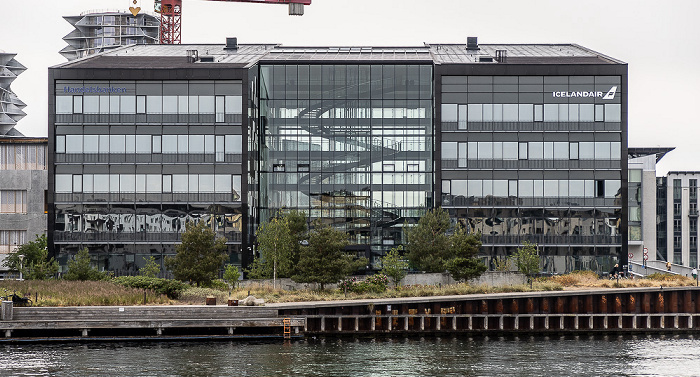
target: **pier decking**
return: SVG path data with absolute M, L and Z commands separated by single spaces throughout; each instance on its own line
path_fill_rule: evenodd
M 253 336 L 286 338 L 313 335 L 329 336 L 430 334 L 451 333 L 479 334 L 512 333 L 548 334 L 553 333 L 700 332 L 700 287 L 641 288 L 467 295 L 273 304 L 261 307 L 193 306 L 63 307 L 54 308 L 32 307 L 13 308 L 10 313 L 4 311 L 0 323 L 0 340 L 31 339 L 58 339 L 62 337 L 89 338 L 107 337 L 128 339 L 135 336 L 154 339 L 188 336 L 222 337 Z

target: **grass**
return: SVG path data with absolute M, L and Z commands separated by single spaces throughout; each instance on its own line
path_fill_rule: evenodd
M 644 278 L 628 279 L 612 280 L 605 278 L 599 278 L 597 274 L 591 271 L 576 271 L 568 274 L 539 279 L 544 282 L 548 281 L 559 284 L 565 288 L 623 288 L 646 287 L 655 287 L 659 286 L 668 287 L 691 286 L 696 284 L 694 279 L 680 275 L 661 274 L 657 273 L 649 275 Z
M 601 279 L 592 271 L 576 271 L 569 274 L 537 279 L 533 283 L 532 287 L 525 285 L 494 287 L 479 285 L 460 284 L 439 286 L 429 285 L 415 285 L 392 288 L 380 293 L 346 294 L 340 290 L 290 290 L 274 289 L 269 285 L 255 285 L 232 290 L 230 298 L 244 300 L 249 294 L 262 299 L 267 303 L 349 300 L 358 299 L 372 299 L 439 296 L 540 291 L 557 291 L 567 289 L 592 288 L 610 288 L 695 286 L 695 280 L 679 275 L 656 274 L 650 275 L 645 278 L 631 280 L 621 279 L 619 283 L 615 280 Z M 31 296 L 33 301 L 38 294 L 35 306 L 143 305 L 144 290 L 140 289 L 123 287 L 108 281 L 71 281 L 59 280 L 37 281 L 20 281 L 6 280 L 0 282 L 0 295 L 10 294 L 15 292 L 23 296 Z M 147 304 L 189 304 L 200 305 L 205 304 L 206 296 L 215 296 L 219 305 L 226 304 L 229 294 L 228 290 L 221 288 L 208 288 L 190 287 L 183 291 L 177 301 L 147 290 Z
M 101 281 L 31 280 L 19 281 L 5 280 L 0 282 L 0 297 L 16 292 L 19 296 L 30 296 L 34 306 L 100 306 L 133 305 L 143 304 L 145 290 L 123 287 L 108 281 Z M 151 291 L 146 291 L 146 300 L 148 304 L 168 304 L 172 301 L 164 295 L 157 294 Z
M 245 300 L 249 293 L 257 298 L 262 298 L 268 303 L 351 300 L 356 299 L 373 299 L 411 297 L 421 297 L 492 293 L 562 290 L 562 286 L 553 282 L 535 282 L 532 288 L 527 285 L 520 285 L 500 287 L 491 287 L 484 285 L 475 286 L 466 284 L 460 284 L 445 286 L 421 285 L 405 286 L 379 293 L 368 293 L 358 294 L 349 292 L 346 294 L 339 289 L 322 291 L 314 290 L 292 290 L 274 289 L 269 285 L 252 285 L 248 287 L 234 290 L 231 294 L 231 299 Z M 225 303 L 228 298 L 228 291 L 206 288 L 197 288 L 193 287 L 184 291 L 180 296 L 179 303 L 186 304 L 204 304 L 206 296 L 216 296 L 218 305 Z

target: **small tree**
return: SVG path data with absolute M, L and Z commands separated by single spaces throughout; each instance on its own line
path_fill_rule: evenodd
M 322 224 L 319 220 L 314 220 L 314 228 L 309 234 L 308 246 L 301 247 L 299 263 L 297 267 L 297 273 L 292 278 L 295 282 L 308 283 L 318 283 L 323 291 L 325 285 L 339 282 L 343 278 L 368 262 L 366 258 L 360 258 L 356 259 L 351 255 L 343 251 L 348 242 L 346 234 L 327 225 Z
M 231 264 L 227 264 L 223 276 L 223 280 L 229 285 L 229 289 L 235 288 L 241 275 L 237 267 Z
M 408 267 L 409 266 L 407 261 L 403 259 L 400 253 L 403 249 L 402 245 L 397 247 L 393 248 L 381 258 L 382 268 L 381 273 L 386 275 L 392 279 L 395 287 L 397 287 L 400 281 L 406 276 Z
M 516 252 L 511 256 L 515 261 L 518 271 L 526 275 L 532 285 L 532 275 L 540 271 L 540 259 L 537 253 L 536 245 L 525 240 L 523 247 L 518 248 Z
M 296 210 L 291 210 L 284 215 L 288 222 L 289 229 L 293 239 L 293 243 L 291 259 L 292 268 L 295 269 L 298 262 L 301 249 L 301 242 L 308 239 L 308 234 L 307 217 L 305 212 Z
M 264 272 L 271 272 L 273 280 L 273 288 L 276 288 L 276 282 L 278 274 L 283 277 L 287 277 L 291 275 L 293 270 L 292 255 L 294 248 L 295 239 L 292 234 L 290 228 L 290 223 L 288 217 L 275 217 L 261 224 L 258 228 L 256 234 L 261 255 L 261 260 L 258 265 L 261 265 Z
M 155 278 L 160 272 L 160 268 L 159 264 L 155 260 L 155 256 L 151 256 L 148 258 L 143 258 L 146 263 L 143 267 L 139 269 L 139 274 L 146 277 Z
M 452 257 L 446 263 L 446 267 L 451 276 L 457 281 L 467 281 L 479 277 L 488 268 L 480 261 L 476 257 L 481 246 L 481 234 L 477 233 L 473 234 L 469 234 L 466 229 L 459 223 L 450 237 Z
M 46 235 L 36 235 L 35 240 L 22 245 L 9 254 L 4 263 L 5 266 L 11 270 L 17 271 L 21 271 L 25 279 L 42 280 L 55 276 L 59 269 L 58 262 L 52 258 L 48 259 L 47 240 Z M 23 260 L 20 261 L 20 256 L 23 256 Z
M 217 272 L 227 258 L 226 249 L 226 238 L 216 238 L 215 232 L 206 225 L 203 220 L 198 223 L 190 222 L 186 223 L 186 229 L 182 236 L 182 243 L 176 246 L 176 255 L 165 259 L 165 266 L 172 271 L 175 278 L 182 281 L 190 281 L 196 283 L 198 287 L 203 284 L 208 284 L 217 277 Z
M 450 218 L 448 212 L 441 208 L 430 210 L 421 218 L 416 226 L 412 227 L 405 225 L 407 240 L 407 257 L 413 267 L 428 272 L 445 272 L 445 262 L 450 258 L 450 240 L 447 232 L 450 228 Z
M 510 258 L 506 257 L 495 257 L 493 261 L 495 268 L 496 271 L 500 271 L 502 272 L 509 271 L 510 265 Z
M 63 276 L 64 279 L 69 280 L 78 280 L 82 281 L 91 280 L 103 280 L 109 277 L 108 273 L 101 272 L 96 268 L 92 267 L 89 253 L 87 248 L 83 248 L 74 256 L 74 258 L 69 260 L 67 264 L 68 271 Z

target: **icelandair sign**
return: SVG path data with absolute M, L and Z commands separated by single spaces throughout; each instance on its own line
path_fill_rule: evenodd
M 603 92 L 585 91 L 568 92 L 566 91 L 556 91 L 552 92 L 553 97 L 560 98 L 598 98 L 602 97 L 603 100 L 609 100 L 614 99 L 617 90 L 617 86 L 613 86 L 605 95 Z

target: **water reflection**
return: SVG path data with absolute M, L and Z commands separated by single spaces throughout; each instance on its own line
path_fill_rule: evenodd
M 700 342 L 691 336 L 578 336 L 556 337 L 440 337 L 381 339 L 370 338 L 330 339 L 314 339 L 290 342 L 275 341 L 139 343 L 117 343 L 26 345 L 0 345 L 0 362 L 3 376 L 221 376 L 225 375 L 256 376 L 522 376 L 549 375 L 586 376 L 600 375 L 647 376 L 693 376 L 700 372 Z

